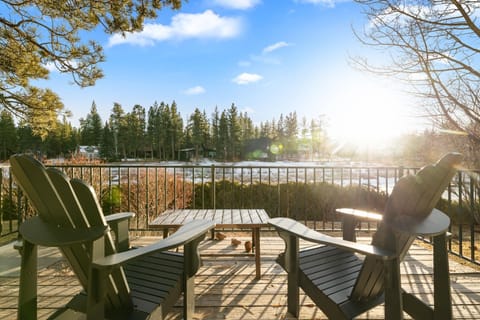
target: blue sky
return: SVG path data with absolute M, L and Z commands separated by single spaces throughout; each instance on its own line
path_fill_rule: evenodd
M 94 99 L 104 122 L 108 118 L 114 102 L 120 103 L 126 112 L 130 112 L 134 104 L 139 104 L 147 109 L 156 101 L 170 103 L 175 100 L 183 117 L 187 118 L 197 107 L 210 115 L 216 106 L 221 110 L 228 108 L 233 102 L 242 112 L 246 111 L 255 122 L 277 119 L 281 113 L 297 112 L 298 117 L 317 118 L 321 116 L 325 119 L 330 135 L 335 139 L 365 140 L 389 137 L 398 133 L 415 129 L 419 123 L 412 117 L 412 103 L 406 94 L 393 82 L 354 70 L 349 64 L 348 56 L 364 55 L 376 61 L 382 56 L 371 48 L 362 47 L 353 35 L 352 26 L 362 27 L 367 24 L 359 6 L 351 1 L 316 0 L 191 0 L 180 11 L 162 10 L 155 21 L 148 21 L 143 32 L 122 37 L 118 35 L 111 36 L 98 32 L 83 35 L 97 40 L 104 46 L 106 59 L 101 65 L 105 75 L 94 87 L 82 88 L 72 85 L 68 76 L 53 73 L 47 85 L 59 94 L 67 108 L 73 112 L 72 125 L 79 127 L 78 119 L 87 115 Z

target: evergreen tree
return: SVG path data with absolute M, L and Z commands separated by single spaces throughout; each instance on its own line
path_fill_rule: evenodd
M 219 124 L 219 135 L 218 140 L 217 155 L 219 159 L 223 159 L 223 161 L 227 161 L 228 156 L 229 144 L 230 137 L 229 134 L 229 129 L 228 116 L 226 111 L 224 110 L 221 115 L 220 117 Z
M 167 151 L 169 148 L 170 139 L 169 138 L 169 132 L 168 132 L 170 125 L 171 120 L 170 117 L 170 106 L 162 102 L 158 111 L 157 119 L 158 133 L 158 137 L 159 149 L 161 156 L 159 157 L 163 160 L 167 160 Z
M 286 132 L 285 125 L 284 116 L 281 112 L 279 119 L 277 123 L 276 132 L 276 136 L 279 141 L 283 142 L 286 136 Z
M 241 140 L 244 141 L 256 138 L 255 135 L 254 127 L 252 119 L 248 116 L 247 112 L 240 114 L 241 134 Z
M 284 142 L 285 152 L 288 156 L 292 157 L 296 155 L 298 151 L 298 124 L 296 112 L 291 112 L 285 117 L 284 126 L 284 135 L 285 133 Z
M 108 122 L 105 122 L 104 128 L 103 129 L 102 140 L 100 144 L 100 156 L 105 159 L 107 160 L 111 160 L 115 159 L 116 153 L 115 155 L 114 136 L 113 131 L 112 131 Z
M 220 116 L 219 111 L 217 106 L 216 106 L 212 115 L 211 124 L 210 129 L 211 127 L 211 139 L 212 139 L 211 143 L 212 145 L 215 149 L 217 158 L 219 157 L 219 152 L 221 148 L 220 139 Z
M 127 154 L 135 158 L 139 157 L 139 153 L 144 151 L 145 130 L 146 124 L 145 113 L 145 109 L 139 105 L 135 105 L 130 113 L 125 116 L 125 129 L 126 137 L 125 135 Z
M 146 115 L 145 108 L 137 104 L 138 105 L 134 105 L 133 112 L 135 115 L 136 120 L 135 141 L 137 147 L 144 155 L 146 145 L 145 145 L 146 123 Z
M 273 134 L 271 132 L 271 126 L 269 121 L 267 120 L 265 123 L 263 122 L 260 123 L 260 137 L 263 138 L 273 138 Z
M 241 148 L 241 128 L 239 119 L 238 110 L 233 102 L 228 112 L 229 132 L 229 148 L 230 146 L 229 158 L 235 161 L 239 159 Z
M 147 123 L 146 134 L 147 144 L 151 149 L 156 156 L 156 157 L 160 158 L 160 156 L 158 150 L 158 143 L 157 139 L 158 133 L 158 128 L 157 124 L 158 120 L 157 117 L 159 106 L 156 100 L 153 105 L 149 108 L 147 115 Z
M 64 156 L 70 154 L 74 152 L 77 146 L 77 143 L 75 137 L 73 137 L 75 133 L 71 123 L 66 119 L 71 116 L 71 111 L 65 111 L 62 116 L 62 122 L 58 124 L 60 134 L 61 148 L 60 146 L 61 152 Z
M 93 101 L 90 112 L 87 115 L 86 119 L 80 119 L 81 129 L 81 144 L 84 145 L 95 146 L 99 146 L 101 141 L 102 137 L 101 137 L 103 129 L 102 122 L 101 118 L 97 111 L 97 107 L 95 101 Z
M 42 141 L 40 136 L 34 134 L 34 131 L 29 124 L 25 121 L 20 121 L 19 125 L 17 129 L 18 139 L 18 150 L 21 152 L 29 152 L 37 154 L 41 153 Z
M 249 118 L 247 112 L 243 113 L 240 113 L 239 119 L 241 130 L 240 145 L 241 149 L 240 159 L 244 158 L 243 152 L 245 148 L 247 142 L 253 139 L 254 137 L 254 128 L 252 120 Z
M 183 121 L 181 115 L 178 111 L 177 105 L 175 101 L 173 101 L 170 110 L 171 115 L 170 117 L 171 123 L 170 127 L 172 136 L 171 137 L 171 159 L 174 160 L 175 158 L 175 151 L 179 149 L 183 142 Z
M 62 152 L 62 146 L 61 125 L 57 120 L 57 124 L 55 129 L 53 130 L 49 130 L 49 132 L 42 144 L 42 149 L 48 158 L 55 157 L 61 154 Z
M 110 123 L 110 130 L 112 131 L 114 148 L 115 158 L 119 158 L 120 152 L 126 158 L 125 151 L 125 135 L 122 129 L 124 129 L 124 124 L 125 120 L 124 117 L 125 113 L 122 107 L 119 103 L 114 103 L 110 117 L 109 121 Z
M 205 147 L 208 142 L 209 134 L 209 127 L 207 118 L 205 112 L 202 113 L 197 107 L 191 117 L 190 115 L 188 126 L 189 135 L 191 143 L 195 149 L 195 157 L 198 159 L 200 155 L 200 151 Z
M 310 131 L 312 150 L 316 155 L 319 155 L 325 153 L 325 149 L 327 141 L 326 142 L 327 138 L 323 128 L 323 122 L 321 118 L 317 119 L 311 119 L 310 130 Z
M 17 134 L 14 121 L 12 116 L 7 110 L 3 109 L 0 113 L 0 159 L 5 160 L 9 158 L 9 156 L 16 152 L 17 144 Z

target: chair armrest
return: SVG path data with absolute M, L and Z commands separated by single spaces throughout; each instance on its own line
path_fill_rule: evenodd
M 106 226 L 96 226 L 86 229 L 57 226 L 46 222 L 39 217 L 35 216 L 25 221 L 20 225 L 19 230 L 20 233 L 25 240 L 33 244 L 49 247 L 60 247 L 89 242 L 96 240 L 105 235 L 107 228 Z
M 347 217 L 352 217 L 358 220 L 365 221 L 380 221 L 383 219 L 383 215 L 379 213 L 371 211 L 362 210 L 350 208 L 339 208 L 335 211 Z
M 375 256 L 384 260 L 390 260 L 397 257 L 394 252 L 370 245 L 361 244 L 336 238 L 317 232 L 294 220 L 287 218 L 275 218 L 269 219 L 268 223 L 276 228 L 277 230 L 295 237 L 303 239 L 313 243 L 329 245 L 345 249 L 349 251 L 356 252 L 361 254 Z
M 164 251 L 184 245 L 186 245 L 204 235 L 210 230 L 215 227 L 215 223 L 213 221 L 205 220 L 193 220 L 180 227 L 174 234 L 151 245 L 111 255 L 94 260 L 91 266 L 99 269 L 112 267 L 120 265 L 137 258 L 159 251 Z
M 339 208 L 335 210 L 337 213 L 342 214 L 342 223 L 343 239 L 354 242 L 356 241 L 355 229 L 359 221 L 370 221 L 379 222 L 383 219 L 383 215 L 379 213 L 368 211 L 349 208 Z
M 106 221 L 116 235 L 115 240 L 115 245 L 118 252 L 126 251 L 130 248 L 129 235 L 129 219 L 135 216 L 135 214 L 131 212 L 123 212 L 121 213 L 117 213 L 105 216 Z
M 105 216 L 105 219 L 108 224 L 117 223 L 135 217 L 135 213 L 131 212 L 119 212 L 121 213 L 116 213 L 108 215 Z

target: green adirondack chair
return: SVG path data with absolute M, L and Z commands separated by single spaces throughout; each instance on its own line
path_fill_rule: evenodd
M 403 310 L 416 319 L 452 319 L 448 259 L 446 248 L 446 232 L 450 223 L 448 216 L 434 208 L 445 189 L 449 184 L 462 157 L 455 153 L 449 153 L 435 164 L 421 169 L 417 174 L 403 177 L 396 183 L 389 198 L 377 230 L 373 237 L 371 245 L 354 243 L 354 229 L 357 223 L 355 213 L 360 213 L 359 218 L 375 219 L 374 214 L 348 209 L 341 209 L 337 211 L 347 214 L 346 221 L 343 225 L 351 230 L 344 230 L 344 239 L 334 238 L 315 231 L 296 221 L 286 218 L 274 218 L 269 220 L 270 225 L 274 226 L 286 244 L 285 252 L 280 255 L 277 261 L 288 273 L 288 312 L 295 317 L 299 317 L 299 288 L 301 288 L 330 319 L 351 319 L 380 304 L 385 302 L 385 319 L 403 319 Z M 414 240 L 419 235 L 433 237 L 434 247 L 434 309 L 415 296 L 401 289 L 400 278 L 400 263 Z M 299 238 L 321 245 L 299 250 Z
M 10 158 L 11 169 L 16 180 L 39 215 L 23 222 L 19 229 L 23 242 L 21 246 L 21 269 L 18 314 L 18 319 L 37 319 L 37 245 L 58 247 L 71 266 L 84 290 L 73 298 L 58 314 L 68 318 L 86 313 L 87 319 L 143 319 L 147 318 L 162 319 L 176 302 L 183 292 L 184 319 L 192 319 L 194 310 L 194 276 L 200 265 L 200 257 L 198 251 L 198 244 L 215 225 L 210 221 L 196 220 L 183 226 L 171 236 L 149 246 L 129 250 L 128 231 L 128 219 L 132 216 L 131 212 L 116 214 L 105 217 L 92 187 L 78 179 L 70 179 L 60 171 L 51 168 L 47 169 L 39 162 L 30 156 L 22 155 L 15 155 Z M 183 246 L 183 255 L 167 250 Z

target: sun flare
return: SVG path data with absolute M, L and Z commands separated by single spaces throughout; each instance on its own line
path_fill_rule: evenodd
M 345 89 L 344 93 L 339 93 L 339 97 L 338 101 L 339 109 L 335 119 L 332 119 L 331 127 L 332 137 L 342 143 L 354 144 L 360 148 L 376 148 L 385 147 L 393 143 L 394 138 L 410 130 L 412 124 L 409 123 L 408 112 L 408 104 L 407 100 L 399 91 L 389 87 L 376 86 L 372 83 L 368 83 L 358 84 Z

